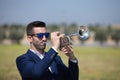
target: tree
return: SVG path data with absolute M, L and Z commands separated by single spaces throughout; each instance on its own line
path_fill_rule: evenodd
M 112 27 L 113 26 L 109 25 L 107 27 L 107 31 L 111 36 L 112 31 Z
M 6 38 L 5 33 L 1 28 L 0 30 L 0 42 L 4 40 Z
M 25 30 L 24 32 L 24 27 L 20 25 L 14 25 L 10 26 L 10 32 L 9 37 L 12 41 L 16 43 L 20 43 L 20 40 L 23 38 L 24 34 Z
M 116 45 L 118 45 L 120 38 L 120 30 L 114 30 L 111 36 L 112 36 L 112 41 L 113 39 L 116 43 Z
M 59 30 L 59 28 L 57 24 L 51 24 L 50 26 L 49 24 L 48 30 L 51 32 Z
M 8 29 L 8 25 L 6 24 L 1 26 L 0 27 L 0 42 L 2 42 L 6 37 L 7 39 L 7 34 L 6 33 Z
M 107 40 L 107 31 L 102 29 L 98 29 L 100 30 L 97 30 L 95 36 L 95 40 L 99 41 L 101 45 L 102 43 L 103 45 L 103 42 Z

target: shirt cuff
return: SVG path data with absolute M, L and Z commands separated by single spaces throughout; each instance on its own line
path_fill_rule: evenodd
M 70 59 L 70 61 L 74 63 L 78 63 L 78 60 L 76 59 L 72 60 L 74 59 Z
M 56 50 L 53 46 L 52 49 L 56 52 L 58 52 L 57 49 Z

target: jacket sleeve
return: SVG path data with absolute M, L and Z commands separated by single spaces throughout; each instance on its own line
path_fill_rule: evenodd
M 79 80 L 79 70 L 78 63 L 79 62 L 75 63 L 69 60 L 69 69 L 72 80 Z
M 54 59 L 57 54 L 57 52 L 56 52 L 51 48 L 46 54 L 44 58 L 41 60 L 39 60 L 36 64 L 30 57 L 24 56 L 19 57 L 16 59 L 16 63 L 19 71 L 21 75 L 21 76 L 25 78 L 26 76 L 26 78 L 29 77 L 27 78 L 32 77 L 34 79 L 35 78 L 42 77 L 42 76 L 44 73 L 48 68 Z
M 78 62 L 75 63 L 69 60 L 68 64 L 70 65 L 68 67 L 64 64 L 59 56 L 56 57 L 56 62 L 58 66 L 58 68 L 60 71 L 61 74 L 62 72 L 63 80 L 79 80 L 79 71 Z

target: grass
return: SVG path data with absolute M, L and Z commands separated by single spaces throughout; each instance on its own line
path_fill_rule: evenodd
M 111 47 L 107 48 L 103 47 L 105 48 L 97 47 L 73 47 L 74 51 L 75 51 L 75 55 L 78 59 L 79 63 L 80 75 L 80 80 L 120 80 L 120 52 L 120 48 L 113 48 Z M 16 57 L 26 52 L 26 51 L 29 47 L 28 46 L 16 45 L 0 45 L 0 80 L 21 80 L 21 78 L 18 71 L 16 67 L 15 61 Z M 59 54 L 62 58 L 66 65 L 67 65 L 67 57 L 62 54 Z M 48 48 L 47 49 L 48 51 Z

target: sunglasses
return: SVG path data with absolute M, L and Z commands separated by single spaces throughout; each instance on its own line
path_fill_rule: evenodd
M 47 39 L 48 38 L 50 34 L 51 33 L 47 32 L 45 33 L 44 33 L 32 34 L 32 36 L 35 36 L 39 38 L 43 38 L 44 35 Z

